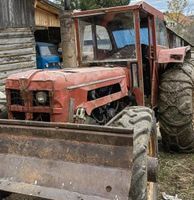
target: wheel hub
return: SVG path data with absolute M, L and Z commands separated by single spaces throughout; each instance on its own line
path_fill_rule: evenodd
M 152 182 L 156 183 L 157 181 L 158 175 L 157 177 L 158 171 L 158 159 L 154 157 L 149 157 L 148 155 L 148 166 L 147 170 L 148 176 L 148 182 Z

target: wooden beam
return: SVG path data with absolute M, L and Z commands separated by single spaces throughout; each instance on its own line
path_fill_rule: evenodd
M 34 8 L 38 7 L 37 6 L 37 0 L 35 0 L 34 4 Z
M 37 1 L 37 3 L 36 8 L 40 8 L 53 14 L 59 15 L 61 10 L 60 9 L 60 8 L 55 7 L 45 2 L 38 0 Z

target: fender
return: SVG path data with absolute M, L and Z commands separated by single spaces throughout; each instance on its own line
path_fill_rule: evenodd
M 159 47 L 157 54 L 158 52 L 158 63 L 160 64 L 177 63 L 183 63 L 186 55 L 189 50 L 190 52 L 191 47 L 189 46 L 184 46 L 186 47 L 181 47 L 170 49 L 163 49 Z

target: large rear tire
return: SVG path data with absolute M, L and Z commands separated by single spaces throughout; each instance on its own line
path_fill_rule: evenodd
M 193 66 L 190 62 L 186 61 L 183 65 L 179 64 L 169 69 L 163 74 L 161 78 L 159 100 L 159 115 L 160 129 L 162 137 L 162 140 L 165 150 L 170 151 L 182 152 L 185 153 L 194 152 L 194 144 L 193 121 L 193 103 L 194 98 L 193 85 L 193 81 L 194 75 Z
M 157 200 L 157 183 L 152 182 L 148 180 L 148 176 L 149 160 L 150 157 L 155 160 L 155 164 L 153 168 L 154 173 L 156 177 L 157 171 L 157 159 L 158 149 L 156 125 L 155 119 L 153 115 L 153 111 L 151 109 L 144 107 L 130 107 L 124 110 L 111 120 L 107 125 L 110 126 L 134 129 L 133 144 L 133 164 L 132 171 L 131 186 L 130 190 L 129 199 L 134 200 Z

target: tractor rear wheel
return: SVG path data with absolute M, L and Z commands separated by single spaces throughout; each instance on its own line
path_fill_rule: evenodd
M 132 171 L 131 186 L 130 190 L 129 199 L 134 200 L 153 200 L 157 199 L 157 167 L 158 163 L 157 159 L 158 149 L 156 125 L 155 119 L 153 115 L 153 111 L 146 107 L 142 107 L 136 106 L 138 107 L 130 107 L 124 110 L 112 119 L 107 125 L 110 126 L 125 128 L 132 129 L 134 130 L 133 143 L 133 164 Z
M 194 140 L 193 125 L 194 119 L 193 115 L 194 107 L 194 102 L 193 81 L 194 75 L 193 64 L 188 61 L 185 61 L 184 65 L 178 64 L 173 67 L 169 69 L 163 74 L 161 78 L 159 100 L 159 115 L 160 129 L 162 137 L 162 140 L 165 150 L 170 151 L 174 151 L 184 153 L 194 152 Z

